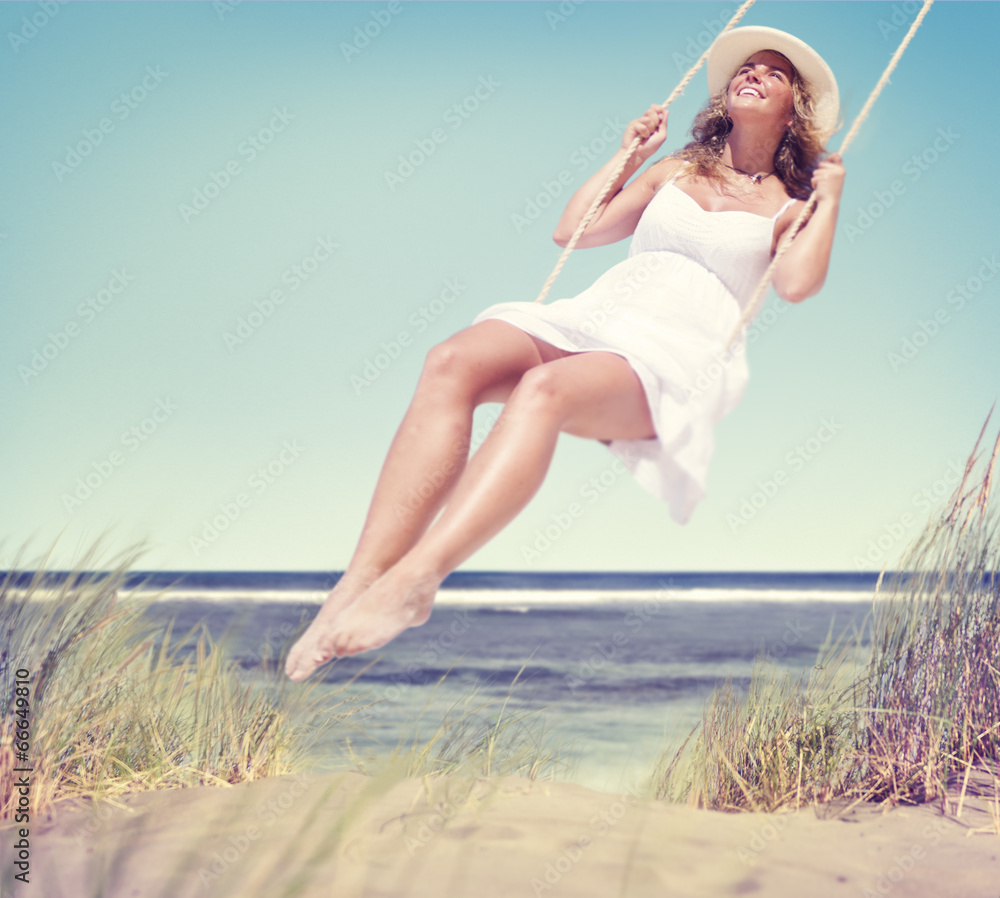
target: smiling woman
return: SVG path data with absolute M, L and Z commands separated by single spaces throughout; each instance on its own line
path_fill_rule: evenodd
M 770 175 L 776 175 L 791 195 L 803 200 L 810 192 L 812 171 L 823 147 L 826 127 L 822 130 L 815 116 L 812 92 L 797 70 L 784 54 L 769 49 L 752 54 L 739 68 L 726 90 L 720 89 L 708 106 L 698 115 L 692 130 L 695 140 L 677 155 L 693 163 L 693 173 L 717 184 L 724 184 L 728 175 L 719 165 L 747 176 L 757 185 Z M 735 148 L 730 109 L 739 111 L 745 121 L 780 127 L 781 139 L 775 150 L 770 145 L 744 141 L 745 146 Z M 746 161 L 747 169 L 732 166 L 731 162 L 734 152 Z
M 624 184 L 666 139 L 667 110 L 655 104 L 626 128 L 619 151 L 571 197 L 554 233 L 555 242 L 565 245 L 614 171 L 620 172 L 579 239 L 580 246 L 601 246 L 632 236 L 628 255 L 580 295 L 548 304 L 504 302 L 482 311 L 471 326 L 430 350 L 411 405 L 389 449 L 352 563 L 288 658 L 287 673 L 298 681 L 335 656 L 351 655 L 380 647 L 407 628 L 425 623 L 442 579 L 507 525 L 531 499 L 544 479 L 560 432 L 604 442 L 647 490 L 669 504 L 672 517 L 683 525 L 704 495 L 715 424 L 737 406 L 749 377 L 742 352 L 723 371 L 713 368 L 723 340 L 735 324 L 809 186 L 817 192 L 818 206 L 774 277 L 775 288 L 784 299 L 797 302 L 819 291 L 827 272 L 844 171 L 836 157 L 820 162 L 822 139 L 832 132 L 837 110 L 837 84 L 825 63 L 809 46 L 782 31 L 761 27 L 730 30 L 715 42 L 707 67 L 712 101 L 695 122 L 693 143 Z M 467 459 L 473 410 L 486 402 L 504 402 L 504 412 L 476 454 Z M 421 502 L 403 504 L 419 486 Z

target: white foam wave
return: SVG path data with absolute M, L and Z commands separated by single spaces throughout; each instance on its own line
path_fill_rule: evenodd
M 591 589 L 441 589 L 437 595 L 436 606 L 487 607 L 522 613 L 532 608 L 638 604 L 680 601 L 714 602 L 719 601 L 814 602 L 871 602 L 874 589 L 836 590 L 722 588 L 695 588 L 685 589 L 651 589 L 629 590 Z M 257 602 L 321 603 L 327 594 L 324 590 L 222 589 L 178 590 L 148 590 L 162 601 Z M 147 596 L 147 592 L 135 591 L 137 597 Z

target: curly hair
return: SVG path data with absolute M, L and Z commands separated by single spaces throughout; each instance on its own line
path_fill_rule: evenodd
M 825 151 L 814 121 L 814 99 L 798 71 L 784 55 L 776 51 L 768 50 L 787 62 L 790 67 L 794 117 L 781 142 L 774 158 L 774 169 L 791 195 L 799 199 L 806 199 L 811 192 L 812 174 Z M 712 97 L 708 105 L 697 114 L 691 130 L 694 140 L 672 155 L 693 163 L 695 175 L 707 177 L 724 185 L 725 173 L 720 160 L 733 124 L 727 112 L 727 94 L 730 81 L 724 90 Z

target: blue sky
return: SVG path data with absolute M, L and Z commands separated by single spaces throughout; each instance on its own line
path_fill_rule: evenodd
M 388 443 L 409 401 L 426 352 L 497 301 L 534 299 L 559 253 L 550 237 L 566 198 L 612 155 L 626 122 L 669 94 L 703 42 L 737 8 L 735 3 L 522 2 L 3 3 L 2 130 L 0 453 L 1 563 L 24 543 L 40 550 L 57 540 L 63 562 L 105 531 L 117 546 L 147 539 L 146 567 L 170 569 L 342 569 L 349 559 Z M 849 570 L 892 563 L 950 489 L 955 465 L 964 462 L 1000 384 L 998 285 L 998 106 L 988 98 L 1000 75 L 995 51 L 1000 5 L 938 0 L 845 159 L 847 177 L 831 271 L 824 291 L 798 306 L 769 298 L 749 358 L 751 380 L 741 406 L 720 424 L 706 498 L 685 527 L 616 467 L 605 447 L 564 435 L 542 490 L 513 525 L 463 565 L 466 569 Z M 836 73 L 849 126 L 919 5 L 894 2 L 761 2 L 742 22 L 787 29 L 815 46 Z M 550 297 L 573 296 L 628 252 L 627 242 L 574 253 Z M 692 118 L 708 97 L 703 71 L 671 109 L 666 153 L 685 143 Z M 524 550 L 575 501 L 586 511 L 535 557 Z M 490 405 L 477 413 L 483 427 L 499 410 Z

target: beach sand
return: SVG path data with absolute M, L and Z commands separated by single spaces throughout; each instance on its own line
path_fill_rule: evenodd
M 940 804 L 882 810 L 870 805 L 857 806 L 837 819 L 845 804 L 803 809 L 791 814 L 731 814 L 685 808 L 565 783 L 509 778 L 374 778 L 354 773 L 308 777 L 283 777 L 227 788 L 198 788 L 134 794 L 121 798 L 122 808 L 62 802 L 53 815 L 31 821 L 29 886 L 12 882 L 12 830 L 2 829 L 3 895 L 55 898 L 150 896 L 416 896 L 488 898 L 511 896 L 646 896 L 686 898 L 760 894 L 771 898 L 882 895 L 940 898 L 998 898 L 1000 894 L 1000 839 L 994 834 L 969 834 L 971 828 L 991 825 L 987 801 L 966 801 L 960 821 L 942 815 Z

